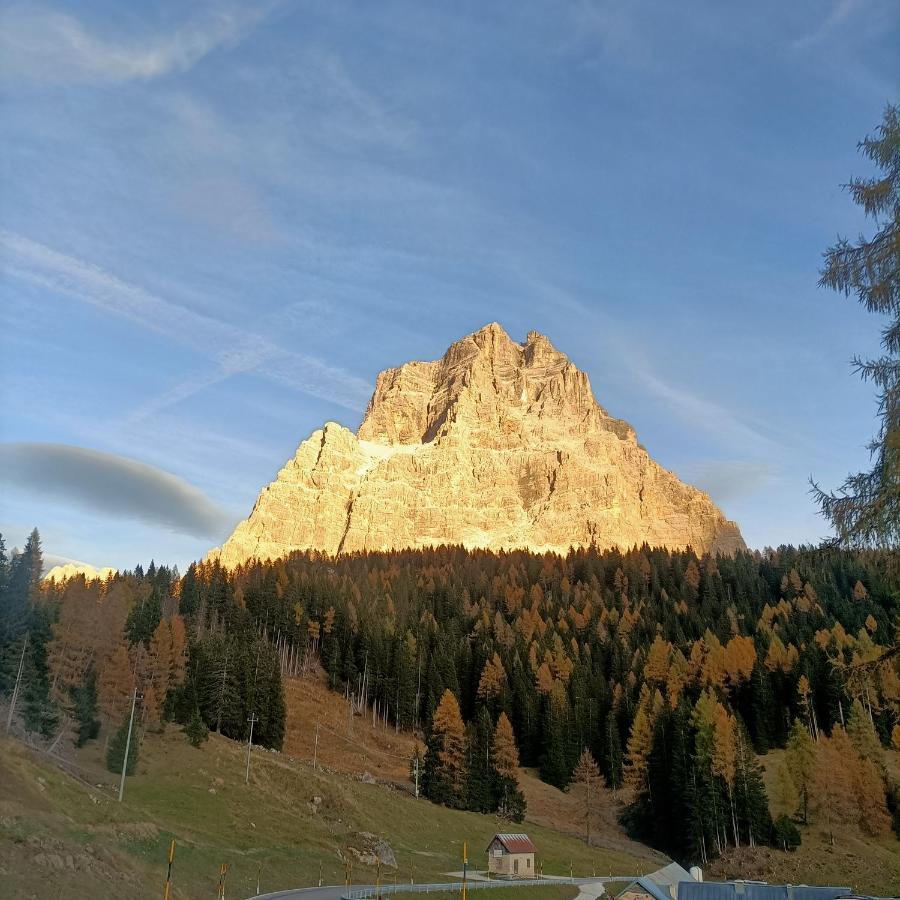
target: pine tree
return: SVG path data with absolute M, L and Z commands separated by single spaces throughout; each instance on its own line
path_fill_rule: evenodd
M 849 476 L 837 494 L 823 492 L 813 485 L 825 517 L 831 521 L 841 542 L 850 546 L 879 546 L 897 547 L 900 542 L 900 267 L 896 264 L 900 250 L 900 107 L 888 105 L 876 136 L 864 139 L 859 146 L 865 156 L 883 171 L 881 176 L 868 179 L 854 179 L 847 185 L 853 200 L 874 221 L 877 232 L 869 241 L 862 238 L 855 245 L 843 239 L 826 251 L 820 284 L 847 295 L 854 294 L 870 312 L 888 316 L 888 323 L 882 332 L 883 357 L 872 360 L 854 360 L 854 366 L 863 378 L 872 381 L 879 390 L 880 428 L 869 446 L 875 463 L 871 471 Z
M 592 817 L 597 799 L 601 778 L 599 768 L 593 756 L 588 749 L 584 748 L 573 772 L 570 788 L 575 786 L 581 795 L 583 812 L 585 823 L 585 841 L 590 846 L 591 825 Z

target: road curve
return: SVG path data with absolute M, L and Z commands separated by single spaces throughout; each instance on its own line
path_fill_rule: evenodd
M 376 890 L 374 885 L 355 885 L 348 887 L 341 885 L 289 889 L 263 894 L 247 900 L 341 900 L 346 894 Z M 582 878 L 546 877 L 540 879 L 513 881 L 488 881 L 491 890 L 499 890 L 505 887 L 520 887 L 541 884 L 569 884 L 575 887 L 587 887 L 591 885 L 601 885 L 612 882 L 632 881 L 637 879 L 638 875 L 618 875 L 614 876 L 595 876 Z M 395 893 L 426 893 L 430 891 L 445 891 L 449 889 L 459 889 L 461 882 L 444 883 L 390 884 L 381 885 L 381 893 L 386 896 Z M 484 890 L 486 882 L 482 881 L 471 881 L 468 886 L 471 891 Z M 588 890 L 580 892 L 579 897 L 585 894 L 589 896 L 599 894 Z

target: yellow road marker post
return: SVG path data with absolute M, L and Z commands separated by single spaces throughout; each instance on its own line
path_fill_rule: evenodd
M 176 842 L 173 838 L 171 842 L 168 855 L 168 863 L 167 874 L 164 889 L 163 900 L 169 900 L 170 896 L 172 870 L 175 854 Z

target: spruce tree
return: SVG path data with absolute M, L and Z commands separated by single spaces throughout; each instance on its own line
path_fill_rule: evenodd
M 770 842 L 772 834 L 772 821 L 761 767 L 757 760 L 749 734 L 743 721 L 737 720 L 735 734 L 736 755 L 735 802 L 739 832 L 745 835 L 750 846 Z
M 873 220 L 877 233 L 870 239 L 861 238 L 854 245 L 843 238 L 827 250 L 819 284 L 849 296 L 853 293 L 868 311 L 888 317 L 882 332 L 883 355 L 876 359 L 854 359 L 854 366 L 863 379 L 872 381 L 878 390 L 880 425 L 870 447 L 874 465 L 870 471 L 849 476 L 836 494 L 823 491 L 812 483 L 824 516 L 834 525 L 839 542 L 852 547 L 878 545 L 892 547 L 900 546 L 900 266 L 896 263 L 900 254 L 900 107 L 888 105 L 875 135 L 866 138 L 858 145 L 864 155 L 881 170 L 879 175 L 867 179 L 853 178 L 847 186 L 854 202 Z
M 74 687 L 71 691 L 73 706 L 73 715 L 77 724 L 77 735 L 76 746 L 83 747 L 88 741 L 96 738 L 99 732 L 101 723 L 97 717 L 97 677 L 94 669 L 90 666 L 81 685 Z
M 495 810 L 497 806 L 496 779 L 491 753 L 492 732 L 490 715 L 485 705 L 481 705 L 474 719 L 467 730 L 467 753 L 468 757 L 467 790 L 468 794 L 467 808 L 474 811 L 485 813 Z
M 571 767 L 568 757 L 569 711 L 568 699 L 560 681 L 556 680 L 552 686 L 550 695 L 544 701 L 541 735 L 542 739 L 542 751 L 540 769 L 541 779 L 562 789 L 566 788 L 570 777 Z
M 605 774 L 607 783 L 610 789 L 617 790 L 623 785 L 623 769 L 622 750 L 616 715 L 614 709 L 610 708 L 606 718 L 604 733 L 604 748 Z
M 194 710 L 187 725 L 184 727 L 184 732 L 189 742 L 193 747 L 198 748 L 208 739 L 208 729 L 201 716 L 199 708 L 196 704 Z

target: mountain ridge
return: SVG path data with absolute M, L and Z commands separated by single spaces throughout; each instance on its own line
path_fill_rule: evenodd
M 329 554 L 452 544 L 498 550 L 518 548 L 565 553 L 570 546 L 627 547 L 644 543 L 678 549 L 691 546 L 699 552 L 733 552 L 745 546 L 737 525 L 727 520 L 705 493 L 685 484 L 650 458 L 627 422 L 613 417 L 596 401 L 588 378 L 540 332 L 530 331 L 524 343 L 516 343 L 498 323 L 492 323 L 453 343 L 439 360 L 410 362 L 381 372 L 357 433 L 331 421 L 312 434 L 259 496 L 253 510 L 221 548 L 208 555 L 231 567 L 253 558 L 277 558 L 296 550 L 316 550 Z

